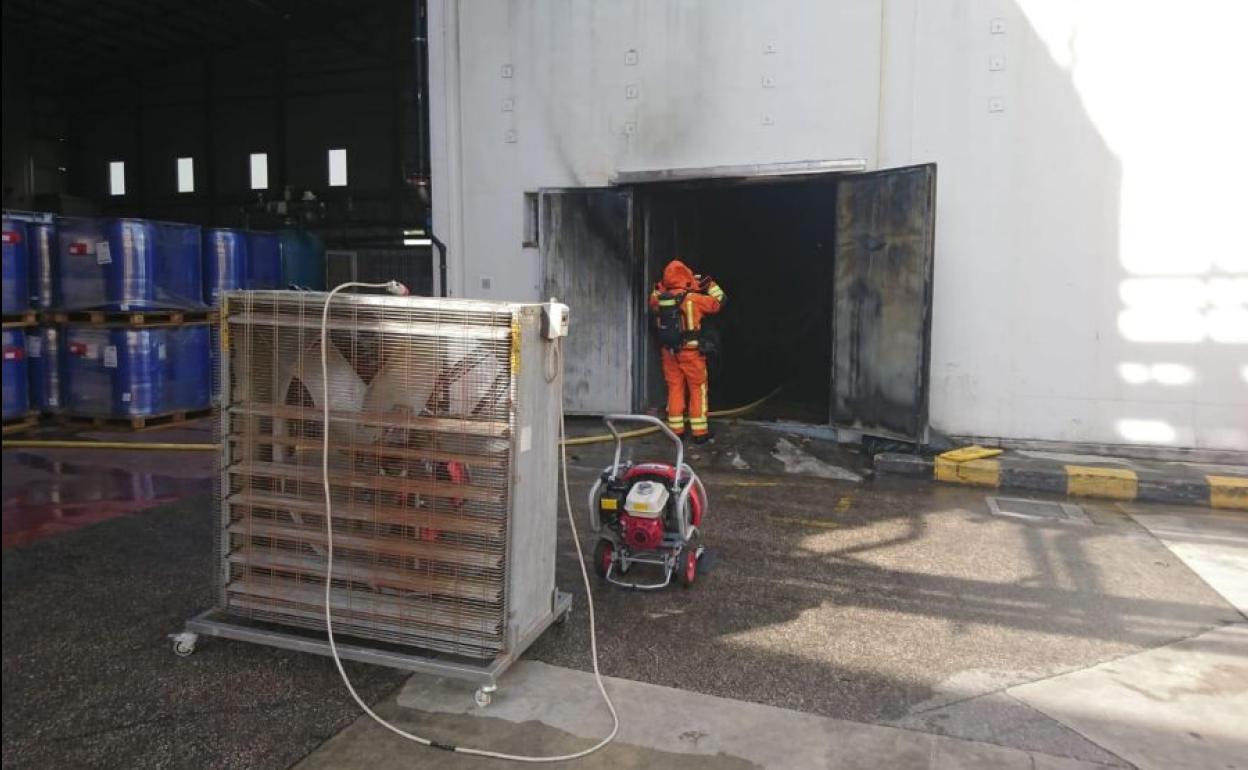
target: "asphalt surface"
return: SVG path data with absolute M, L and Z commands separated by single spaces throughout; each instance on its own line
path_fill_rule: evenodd
M 101 524 L 3 553 L 3 766 L 19 768 L 282 768 L 293 764 L 359 715 L 328 659 L 233 642 L 204 639 L 193 657 L 176 658 L 166 635 L 181 630 L 185 619 L 209 606 L 213 542 L 210 498 L 200 497 Z M 397 671 L 348 664 L 353 681 L 364 697 L 375 702 L 396 689 L 406 677 Z
M 762 430 L 738 436 L 726 429 L 713 446 L 688 458 L 705 473 L 712 504 L 705 524 L 706 566 L 695 587 L 640 594 L 595 583 L 602 671 L 612 676 L 857 721 L 883 723 L 1112 764 L 1116 758 L 1019 704 L 993 705 L 1004 689 L 1182 639 L 1243 618 L 1153 537 L 1112 506 L 1088 506 L 1090 524 L 1040 522 L 989 516 L 982 491 L 900 480 L 840 481 L 779 473 L 797 457 L 805 467 L 863 471 L 858 457 L 809 439 L 789 437 L 790 448 L 776 452 L 779 436 Z M 3 758 L 5 767 L 288 767 L 358 716 L 327 659 L 227 641 L 205 640 L 191 658 L 175 658 L 165 636 L 211 602 L 212 514 L 207 499 L 194 499 L 3 553 Z M 560 666 L 589 670 L 584 598 L 572 537 L 561 525 L 557 583 L 575 595 L 572 621 L 541 636 L 527 657 Z M 608 444 L 573 450 L 573 496 L 584 529 L 584 490 L 610 456 Z M 351 677 L 369 702 L 383 701 L 406 677 L 398 672 L 352 664 Z M 668 449 L 660 442 L 629 445 L 636 459 L 664 458 Z M 988 733 L 975 708 L 996 718 Z M 583 546 L 592 549 L 593 537 L 582 529 Z
M 641 594 L 595 583 L 602 671 L 614 676 L 856 721 L 891 724 L 1100 762 L 1115 760 L 1075 733 L 1017 703 L 992 702 L 992 695 L 1010 687 L 1166 644 L 1244 618 L 1164 547 L 1113 505 L 1084 504 L 1091 524 L 1052 523 L 991 516 L 982 490 L 890 479 L 853 483 L 754 472 L 772 459 L 776 437 L 753 431 L 747 439 L 731 432 L 688 460 L 704 471 L 712 502 L 704 533 L 712 567 L 693 588 Z M 558 585 L 574 594 L 574 622 L 538 639 L 528 656 L 555 665 L 590 668 L 582 584 L 566 526 L 559 542 Z M 608 446 L 578 448 L 573 459 L 574 503 L 582 510 L 581 493 L 610 458 Z M 662 442 L 649 440 L 629 448 L 638 460 L 665 456 Z M 816 441 L 791 440 L 831 463 L 839 459 Z M 752 470 L 725 472 L 725 457 L 739 454 Z M 582 530 L 582 544 L 588 554 L 595 539 Z M 838 458 L 852 467 L 853 455 Z

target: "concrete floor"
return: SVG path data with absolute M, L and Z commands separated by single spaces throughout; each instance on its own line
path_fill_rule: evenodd
M 1105 766 L 897 728 L 858 723 L 609 677 L 605 684 L 623 718 L 617 740 L 574 765 L 587 768 L 818 768 L 823 769 L 887 767 L 896 770 L 980 767 L 1013 770 L 1030 770 L 1039 767 L 1091 770 Z M 485 746 L 529 756 L 551 756 L 585 749 L 610 731 L 610 719 L 589 673 L 524 660 L 507 675 L 507 690 L 484 712 L 463 697 L 462 686 L 447 680 L 414 677 L 397 698 L 383 704 L 385 716 L 408 729 L 450 737 L 465 746 Z M 487 766 L 487 760 L 402 745 L 370 720 L 361 720 L 326 743 L 296 767 L 300 770 L 313 770 L 357 766 L 381 770 L 409 767 L 415 762 L 441 768 L 475 768 Z
M 210 498 L 203 496 L 120 517 L 3 552 L 3 693 L 2 726 L 3 767 L 21 768 L 286 768 L 353 721 L 358 713 L 326 659 L 241 644 L 202 645 L 202 653 L 185 659 L 174 656 L 167 634 L 181 630 L 184 620 L 210 604 L 214 541 Z M 391 670 L 351 665 L 352 677 L 364 697 L 377 701 L 400 686 L 406 676 Z
M 915 482 L 870 480 L 862 458 L 811 438 L 726 426 L 715 445 L 690 459 L 705 474 L 711 496 L 703 574 L 694 589 L 641 594 L 596 585 L 602 670 L 634 687 L 665 686 L 691 699 L 689 708 L 742 713 L 761 706 L 812 721 L 812 730 L 846 730 L 843 741 L 868 740 L 849 728 L 871 726 L 869 753 L 878 766 L 905 766 L 888 751 L 929 753 L 922 767 L 1001 764 L 1079 762 L 1121 766 L 1137 761 L 1015 695 L 1012 689 L 1134 656 L 1246 620 L 1242 614 L 1129 514 L 1167 516 L 1204 513 L 1152 506 L 1086 505 L 1091 524 L 1028 521 L 989 516 L 981 491 Z M 163 636 L 208 602 L 212 542 L 209 505 L 201 499 L 107 522 L 4 553 L 4 765 L 176 766 L 185 755 L 200 766 L 283 767 L 306 755 L 356 715 L 326 660 L 221 641 L 206 642 L 191 659 L 174 658 Z M 584 746 L 576 731 L 491 715 L 433 714 L 396 691 L 404 676 L 358 665 L 351 671 L 364 696 L 398 718 L 464 744 Z M 559 543 L 558 584 L 575 595 L 573 621 L 542 636 L 525 657 L 577 675 L 589 668 L 583 590 L 571 536 L 563 526 Z M 343 766 L 342 757 L 449 767 L 485 766 L 457 756 L 413 748 L 360 723 L 306 759 L 309 767 Z M 738 755 L 690 757 L 666 744 L 638 742 L 583 766 L 758 766 L 760 761 Z M 574 503 L 606 461 L 607 446 L 575 449 L 571 458 Z M 1244 572 L 1221 556 L 1221 585 L 1243 586 Z M 664 456 L 661 443 L 629 445 L 638 459 Z M 938 765 L 948 749 L 967 762 Z

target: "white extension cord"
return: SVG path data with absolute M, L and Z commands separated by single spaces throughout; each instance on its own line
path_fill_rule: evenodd
M 333 659 L 342 680 L 352 697 L 362 710 L 382 727 L 399 736 L 422 745 L 463 754 L 527 763 L 553 763 L 583 758 L 603 748 L 616 737 L 620 726 L 618 714 L 606 690 L 599 668 L 594 607 L 592 589 L 573 514 L 568 477 L 562 396 L 559 400 L 559 409 L 562 485 L 565 506 L 585 587 L 589 622 L 592 665 L 596 683 L 612 717 L 613 727 L 609 734 L 596 745 L 576 753 L 553 756 L 528 756 L 450 745 L 410 733 L 390 723 L 373 711 L 358 694 L 348 677 L 338 653 L 334 636 L 331 610 L 333 555 L 332 503 L 329 470 L 330 399 L 327 361 L 329 308 L 333 298 L 338 292 L 353 287 L 386 289 L 390 294 L 407 295 L 407 289 L 396 280 L 383 283 L 348 282 L 338 285 L 326 297 L 321 320 L 321 374 L 324 391 L 323 400 L 322 470 L 325 507 L 326 535 L 325 616 L 327 636 Z

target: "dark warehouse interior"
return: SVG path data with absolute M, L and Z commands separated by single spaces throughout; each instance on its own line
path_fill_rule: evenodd
M 710 359 L 712 408 L 747 403 L 782 385 L 785 389 L 766 408 L 775 416 L 820 423 L 828 419 L 835 229 L 836 181 L 816 179 L 765 183 L 715 182 L 652 186 L 643 193 L 649 220 L 648 274 L 658 277 L 669 258 L 681 258 L 697 271 L 715 278 L 729 295 L 725 311 L 706 323 L 719 332 L 721 351 Z M 660 400 L 664 388 L 656 370 L 647 385 L 651 401 Z
M 223 0 L 209 3 L 4 0 L 3 6 L 3 207 L 75 215 L 131 216 L 212 226 L 304 229 L 320 238 L 327 250 L 354 250 L 360 279 L 368 279 L 367 269 L 397 270 L 425 294 L 431 287 L 432 250 L 423 236 L 427 228 L 429 170 L 424 62 L 424 4 L 395 0 L 361 4 L 337 0 Z M 327 152 L 345 149 L 345 185 L 330 183 Z M 113 187 L 114 164 L 121 164 L 124 192 Z M 189 186 L 179 175 L 179 159 L 192 170 Z

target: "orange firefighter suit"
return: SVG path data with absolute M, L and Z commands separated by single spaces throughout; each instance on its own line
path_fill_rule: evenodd
M 649 303 L 653 312 L 658 313 L 665 309 L 679 309 L 682 338 L 675 350 L 666 346 L 661 349 L 662 366 L 668 392 L 667 409 L 668 426 L 679 436 L 685 431 L 686 392 L 688 396 L 689 425 L 695 438 L 705 438 L 709 434 L 708 411 L 708 377 L 705 353 L 700 349 L 699 333 L 704 315 L 718 313 L 725 300 L 725 294 L 714 280 L 697 276 L 681 261 L 673 260 L 665 267 L 662 278 L 651 293 Z

